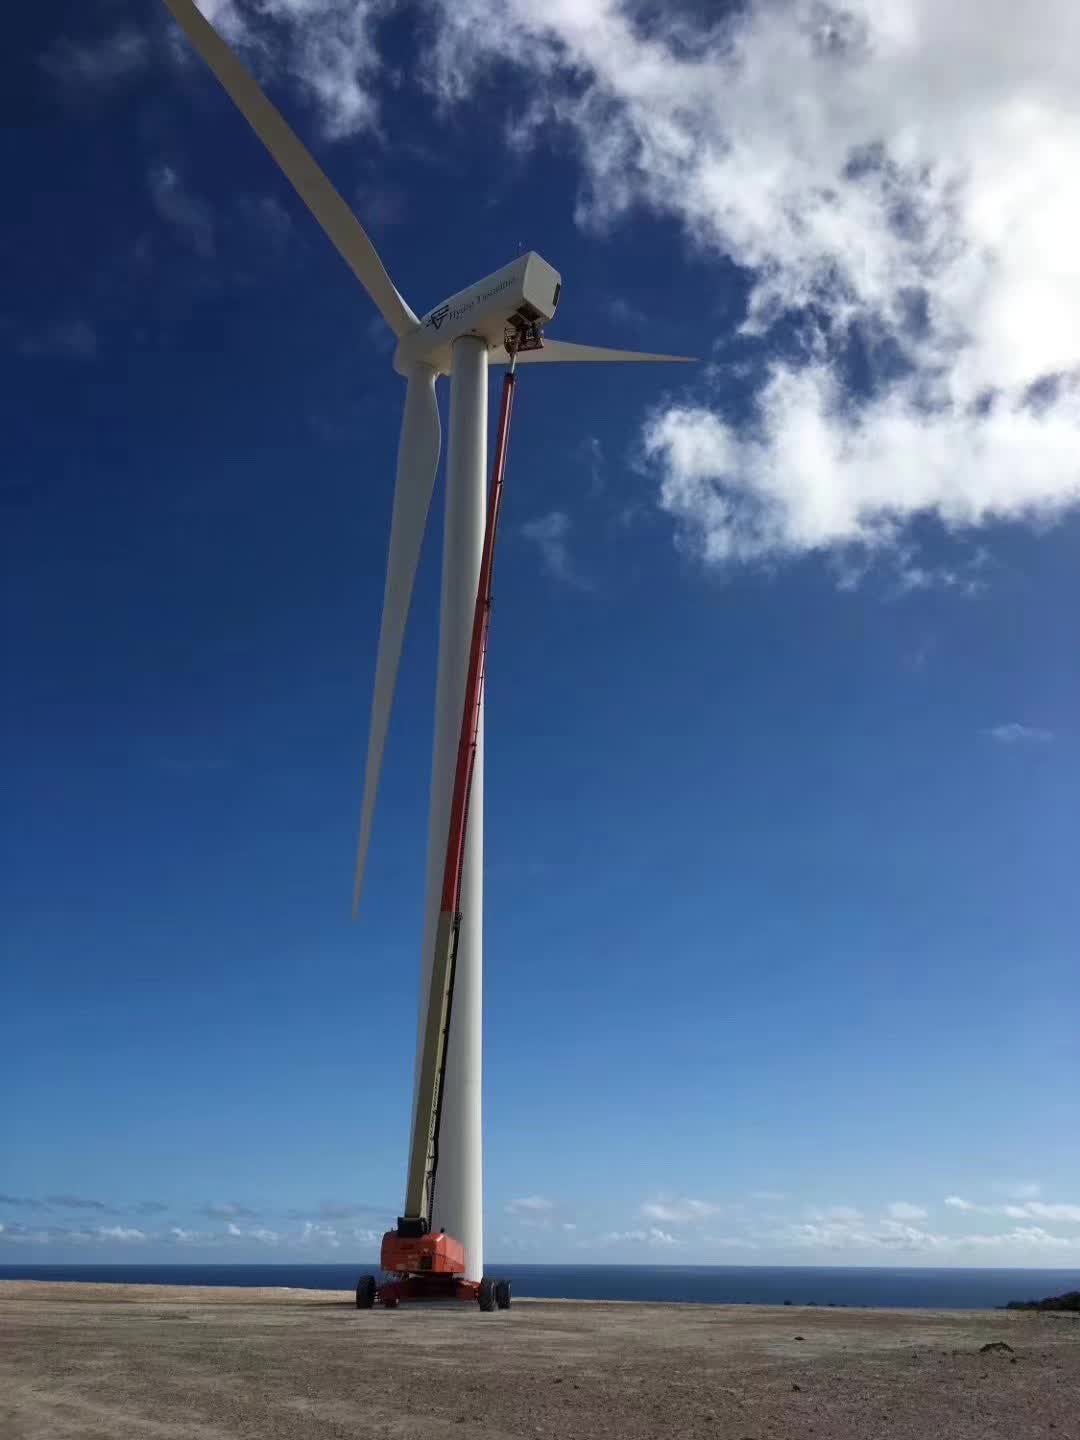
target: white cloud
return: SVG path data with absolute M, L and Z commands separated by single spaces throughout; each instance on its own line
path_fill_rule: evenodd
M 144 1242 L 147 1238 L 146 1233 L 140 1229 L 118 1225 L 107 1227 L 103 1226 L 99 1227 L 97 1233 L 102 1239 L 129 1242 Z
M 586 588 L 585 583 L 577 573 L 571 560 L 569 549 L 570 519 L 564 511 L 555 510 L 520 525 L 521 535 L 537 546 L 544 568 L 553 578 L 571 586 Z
M 962 1246 L 970 1248 L 1012 1249 L 1016 1248 L 1040 1250 L 1080 1250 L 1080 1237 L 1064 1237 L 1055 1235 L 1038 1226 L 1017 1226 L 1013 1230 L 994 1234 L 982 1234 L 963 1237 L 958 1243 Z
M 1041 1183 L 1034 1181 L 999 1181 L 992 1182 L 991 1189 L 996 1193 L 1001 1195 L 1010 1200 L 1025 1200 L 1037 1198 L 1041 1192 Z
M 644 1229 L 635 1229 L 624 1231 L 611 1231 L 602 1236 L 599 1243 L 606 1245 L 631 1244 L 667 1247 L 677 1245 L 681 1243 L 675 1236 L 655 1226 Z
M 235 46 L 251 43 L 251 33 L 246 21 L 234 0 L 197 0 L 199 8 L 205 16 L 226 39 Z
M 945 1199 L 945 1205 L 964 1212 L 1018 1219 L 1041 1219 L 1080 1224 L 1080 1204 L 1068 1202 L 1051 1202 L 1033 1198 L 1002 1203 L 985 1204 L 972 1202 L 957 1196 L 950 1196 Z M 993 1188 L 1000 1193 L 1016 1195 L 1037 1195 L 1040 1188 L 1038 1184 L 1032 1182 L 1024 1184 L 996 1184 Z
M 209 208 L 185 187 L 176 170 L 168 164 L 160 164 L 150 171 L 148 183 L 153 204 L 160 216 L 173 226 L 199 256 L 209 258 L 214 254 L 215 242 L 213 218 Z
M 381 1242 L 383 1232 L 369 1228 L 353 1227 L 350 1238 L 355 1242 L 365 1245 L 375 1245 Z
M 68 40 L 59 41 L 42 57 L 41 66 L 65 91 L 97 91 L 107 89 L 118 82 L 142 71 L 151 59 L 151 48 L 146 34 L 130 26 L 122 26 L 90 43 L 79 43 Z
M 242 51 L 264 81 L 283 71 L 306 92 L 319 111 L 327 137 L 342 138 L 376 127 L 377 105 L 373 86 L 383 61 L 375 34 L 377 23 L 391 7 L 387 0 L 261 0 L 257 8 L 262 23 L 256 31 L 235 0 L 198 0 L 199 8 L 232 45 Z M 176 52 L 186 54 L 186 39 L 181 46 L 177 36 Z
M 526 1215 L 533 1216 L 550 1214 L 554 1207 L 554 1203 L 550 1200 L 539 1195 L 531 1195 L 511 1200 L 506 1207 L 507 1214 L 516 1215 Z
M 639 331 L 647 326 L 649 322 L 649 317 L 642 309 L 630 302 L 623 296 L 615 295 L 607 300 L 604 307 L 609 316 L 620 326 Z
M 589 475 L 588 496 L 594 499 L 603 493 L 606 484 L 605 475 L 605 455 L 600 439 L 594 435 L 586 435 L 582 441 L 575 449 L 575 458 L 579 459 L 587 470 Z
M 776 366 L 759 397 L 757 423 L 746 435 L 703 406 L 673 407 L 653 418 L 644 432 L 645 452 L 661 466 L 660 502 L 707 561 L 757 561 L 782 554 L 854 547 L 870 552 L 911 550 L 902 539 L 903 527 L 917 516 L 932 512 L 952 530 L 970 529 L 994 520 L 1041 521 L 1080 499 L 1080 385 L 1048 414 L 1037 414 L 1022 397 L 1002 398 L 986 414 L 951 406 L 923 412 L 909 393 L 917 381 L 890 387 L 873 400 L 854 408 L 834 368 L 815 362 L 800 368 Z
M 873 1237 L 857 1222 L 840 1220 L 803 1222 L 790 1225 L 780 1232 L 779 1239 L 797 1247 L 818 1249 L 867 1248 L 873 1245 Z
M 308 1250 L 340 1250 L 344 1245 L 369 1247 L 377 1245 L 382 1237 L 382 1232 L 366 1227 L 352 1226 L 344 1229 L 319 1221 L 303 1221 L 299 1228 L 285 1232 L 261 1226 L 246 1227 L 229 1220 L 224 1231 L 204 1232 L 174 1226 L 162 1237 L 178 1244 L 189 1244 L 199 1246 L 215 1246 L 223 1243 L 250 1242 L 271 1247 L 281 1246 L 296 1247 Z M 327 1207 L 344 1209 L 348 1207 Z
M 0 1233 L 0 1242 L 7 1243 L 48 1244 L 55 1237 L 47 1228 L 32 1229 L 21 1224 L 15 1223 L 6 1225 Z
M 1031 1200 L 1018 1204 L 1006 1204 L 1000 1207 L 1001 1213 L 1013 1218 L 1033 1218 L 1067 1222 L 1080 1224 L 1080 1204 Z
M 712 563 L 752 562 L 856 546 L 873 554 L 911 547 L 910 521 L 929 514 L 957 533 L 998 521 L 1045 523 L 1080 501 L 1080 252 L 1074 242 L 1080 220 L 1080 10 L 1072 0 L 1045 0 L 1034 14 L 1005 0 L 846 0 L 758 0 L 697 28 L 683 15 L 645 21 L 618 0 L 443 0 L 432 82 L 450 102 L 475 84 L 480 63 L 516 61 L 534 76 L 531 112 L 514 127 L 519 142 L 559 121 L 575 134 L 587 178 L 578 213 L 584 222 L 609 226 L 638 205 L 678 219 L 698 252 L 732 258 L 751 278 L 744 336 L 776 335 L 748 425 L 727 407 L 727 376 L 708 399 L 661 409 L 645 429 L 645 449 L 658 469 L 660 504 L 676 519 L 685 541 Z
M 330 1225 L 308 1221 L 303 1226 L 302 1230 L 297 1238 L 297 1242 L 302 1245 L 319 1245 L 334 1249 L 340 1248 L 341 1242 L 336 1228 Z
M 255 1211 L 237 1202 L 219 1202 L 217 1203 L 208 1203 L 200 1208 L 199 1213 L 213 1219 L 255 1219 Z
M 227 1227 L 227 1233 L 229 1237 L 238 1239 L 253 1240 L 259 1243 L 270 1245 L 275 1245 L 279 1243 L 282 1237 L 279 1233 L 264 1227 L 259 1227 L 244 1229 L 230 1221 Z
M 1054 739 L 1052 731 L 1043 728 L 1025 725 L 1015 721 L 1001 724 L 990 728 L 987 732 L 989 736 L 1000 743 L 1008 745 L 1031 743 L 1046 743 Z
M 670 1223 L 678 1223 L 706 1219 L 722 1213 L 726 1207 L 715 1203 L 696 1199 L 685 1198 L 669 1201 L 644 1202 L 639 1209 L 643 1218 Z
M 810 1208 L 806 1211 L 807 1217 L 811 1222 L 824 1222 L 835 1221 L 849 1223 L 859 1222 L 863 1219 L 862 1212 L 856 1208 L 849 1205 L 839 1204 L 828 1207 L 823 1210 Z
M 950 1242 L 948 1237 L 931 1233 L 902 1219 L 883 1219 L 878 1225 L 870 1240 L 871 1245 L 908 1249 L 935 1249 L 947 1246 Z
M 905 1201 L 894 1201 L 887 1206 L 887 1213 L 892 1219 L 902 1221 L 917 1221 L 927 1219 L 928 1212 L 925 1208 Z
M 831 1251 L 949 1253 L 992 1250 L 1005 1253 L 1018 1261 L 1026 1255 L 1046 1251 L 1080 1250 L 1080 1236 L 1071 1237 L 1055 1235 L 1038 1226 L 1016 1226 L 1010 1231 L 956 1235 L 930 1231 L 897 1219 L 885 1219 L 874 1225 L 852 1221 L 835 1220 L 822 1224 L 806 1223 L 789 1226 L 774 1237 L 777 1243 L 795 1248 Z

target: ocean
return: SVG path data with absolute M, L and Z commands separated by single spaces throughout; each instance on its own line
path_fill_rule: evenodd
M 733 1303 L 945 1309 L 993 1309 L 1009 1302 L 1080 1290 L 1080 1269 L 965 1269 L 828 1267 L 539 1265 L 491 1264 L 489 1273 L 510 1278 L 516 1297 L 729 1304 Z M 0 1279 L 16 1279 L 177 1285 L 353 1289 L 363 1264 L 128 1264 L 110 1265 L 74 1264 L 70 1265 L 0 1265 Z

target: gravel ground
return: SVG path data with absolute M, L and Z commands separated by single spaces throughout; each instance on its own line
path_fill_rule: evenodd
M 320 1440 L 324 1437 L 481 1437 L 485 1440 L 698 1437 L 714 1440 L 898 1440 L 1080 1440 L 1080 1324 L 1075 1317 L 986 1312 L 925 1312 L 516 1301 L 509 1313 L 416 1307 L 357 1313 L 349 1293 L 0 1282 L 0 1437 L 4 1440 L 133 1440 Z M 984 1351 L 994 1341 L 1012 1348 Z

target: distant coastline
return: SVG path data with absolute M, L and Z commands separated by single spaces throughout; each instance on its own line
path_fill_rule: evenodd
M 1045 1313 L 1080 1313 L 1080 1290 L 1047 1297 L 1041 1300 L 1011 1301 L 1004 1307 L 1009 1310 L 1030 1311 Z

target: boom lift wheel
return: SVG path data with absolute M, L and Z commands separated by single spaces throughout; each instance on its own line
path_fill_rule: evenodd
M 511 1282 L 507 1279 L 503 1279 L 496 1282 L 495 1287 L 495 1297 L 497 1308 L 503 1310 L 509 1309 L 511 1304 Z
M 480 1310 L 486 1312 L 495 1311 L 497 1302 L 495 1282 L 488 1276 L 484 1276 L 479 1283 L 478 1300 Z
M 356 1289 L 356 1309 L 368 1309 L 373 1308 L 375 1301 L 377 1288 L 374 1276 L 370 1275 L 362 1275 L 359 1280 Z

